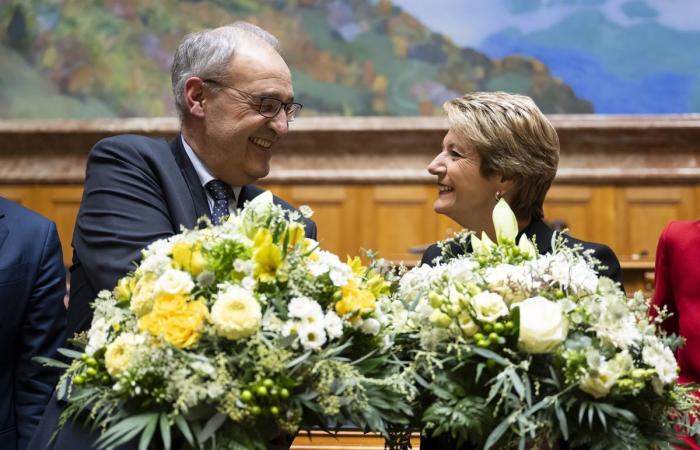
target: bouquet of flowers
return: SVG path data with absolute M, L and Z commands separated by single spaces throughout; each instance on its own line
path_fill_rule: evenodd
M 678 442 L 674 430 L 695 435 L 692 424 L 697 408 L 692 386 L 677 384 L 677 367 L 672 350 L 680 344 L 680 339 L 665 335 L 658 326 L 667 313 L 652 321 L 648 315 L 649 305 L 639 293 L 629 299 L 616 283 L 595 273 L 596 262 L 589 253 L 565 245 L 565 236 L 559 235 L 551 254 L 539 255 L 533 243 L 523 236 L 516 244 L 517 222 L 506 202 L 500 200 L 493 213 L 497 240 L 494 244 L 484 233 L 480 238 L 468 232 L 443 245 L 443 255 L 463 246 L 462 255 L 449 258 L 434 267 L 419 266 L 404 274 L 397 294 L 410 311 L 402 346 L 411 350 L 412 371 L 423 390 L 421 401 L 424 432 L 435 436 L 449 433 L 458 446 L 468 442 L 481 448 L 552 448 L 559 443 L 571 447 L 648 449 L 671 448 L 669 442 Z
M 407 413 L 404 383 L 390 362 L 392 339 L 390 308 L 391 277 L 376 264 L 364 267 L 358 257 L 345 263 L 304 236 L 303 218 L 312 214 L 307 207 L 293 213 L 274 204 L 269 192 L 258 197 L 223 224 L 190 230 L 154 243 L 144 250 L 142 262 L 110 292 L 102 291 L 94 303 L 94 317 L 90 331 L 77 335 L 73 342 L 83 351 L 63 350 L 72 360 L 58 386 L 59 394 L 69 400 L 60 422 L 82 418 L 102 431 L 97 446 L 108 449 L 137 438 L 143 450 L 153 441 L 163 448 L 265 449 L 269 440 L 280 435 L 293 435 L 299 428 L 351 422 L 364 429 L 386 433 L 387 422 L 401 422 Z

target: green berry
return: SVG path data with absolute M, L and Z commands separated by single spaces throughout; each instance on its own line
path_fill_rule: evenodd
M 494 332 L 499 334 L 503 333 L 503 332 L 505 328 L 503 324 L 499 322 L 494 324 L 493 329 Z
M 487 323 L 482 326 L 482 327 L 484 331 L 488 333 L 492 331 L 493 331 L 493 325 L 489 323 Z
M 262 412 L 261 406 L 255 405 L 251 407 L 251 413 L 256 416 L 261 414 Z
M 279 394 L 282 399 L 286 399 L 289 398 L 290 394 L 289 390 L 285 388 L 283 388 L 280 390 L 280 394 Z
M 89 367 L 93 367 L 96 368 L 98 364 L 96 359 L 92 357 L 90 357 L 86 359 L 85 362 Z
M 242 401 L 247 403 L 251 401 L 253 399 L 253 395 L 251 391 L 249 390 L 243 390 L 241 394 L 241 399 Z
M 488 340 L 484 339 L 477 341 L 476 345 L 479 347 L 484 348 L 488 348 L 490 344 L 490 343 Z
M 483 334 L 479 332 L 475 333 L 473 337 L 476 342 L 481 341 L 485 339 L 485 338 L 484 334 Z
M 491 342 L 498 342 L 498 341 L 500 337 L 497 333 L 491 332 L 488 337 Z
M 565 297 L 565 294 L 563 290 L 561 289 L 557 289 L 554 294 L 556 299 L 561 299 Z
M 73 383 L 76 385 L 80 385 L 84 384 L 85 380 L 84 376 L 80 375 L 76 375 L 73 379 Z
M 514 329 L 514 323 L 511 321 L 507 321 L 504 326 L 507 331 L 510 331 Z
M 97 375 L 97 371 L 96 369 L 92 367 L 88 367 L 85 372 L 85 374 L 89 377 L 93 377 Z
M 255 392 L 256 396 L 261 397 L 267 397 L 268 395 L 268 391 L 266 387 L 264 386 L 258 386 L 255 390 Z
M 272 387 L 269 391 L 270 396 L 275 397 L 277 397 L 279 395 L 279 391 L 276 387 Z
M 486 361 L 486 365 L 488 368 L 492 368 L 496 366 L 496 361 L 492 359 L 490 359 Z
M 265 388 L 272 388 L 270 387 L 274 386 L 274 381 L 271 379 L 267 378 L 263 380 L 263 386 L 267 387 Z
M 104 374 L 100 377 L 100 381 L 104 384 L 108 384 L 111 380 L 111 379 L 108 374 Z
M 275 406 L 271 406 L 269 410 L 270 410 L 270 413 L 274 416 L 278 415 L 280 412 L 279 407 Z

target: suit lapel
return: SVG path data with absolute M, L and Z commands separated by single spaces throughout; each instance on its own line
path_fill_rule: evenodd
M 242 186 L 242 187 L 237 199 L 237 208 L 242 209 L 246 201 L 250 201 L 252 200 L 263 192 L 263 190 L 255 185 L 250 184 Z
M 195 215 L 194 223 L 198 218 L 206 215 L 211 218 L 211 214 L 204 190 L 195 169 L 187 155 L 181 140 L 181 135 L 179 134 L 170 143 L 171 150 L 184 178 L 191 197 Z

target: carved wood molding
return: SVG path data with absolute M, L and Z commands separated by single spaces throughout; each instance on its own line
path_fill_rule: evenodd
M 272 170 L 266 181 L 273 183 L 402 183 L 431 182 L 435 179 L 426 172 L 426 166 L 438 151 L 447 126 L 445 118 L 423 117 L 303 117 L 292 124 L 289 135 L 276 146 Z M 645 116 L 556 115 L 550 117 L 559 134 L 562 151 L 556 183 L 565 184 L 696 183 L 700 181 L 700 114 L 687 115 Z M 131 133 L 168 138 L 175 136 L 179 128 L 177 119 L 173 118 L 125 119 L 61 120 L 0 120 L 0 183 L 83 183 L 85 157 L 89 150 L 99 139 L 116 134 Z

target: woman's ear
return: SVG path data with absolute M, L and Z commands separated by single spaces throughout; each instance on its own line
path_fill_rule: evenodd
M 494 176 L 496 188 L 497 193 L 499 198 L 505 198 L 508 202 L 513 194 L 513 190 L 517 184 L 513 178 L 508 179 L 502 176 Z
M 204 111 L 205 95 L 203 81 L 197 77 L 191 77 L 185 81 L 184 90 L 184 97 L 185 103 L 190 114 L 195 117 L 203 118 L 205 113 Z

